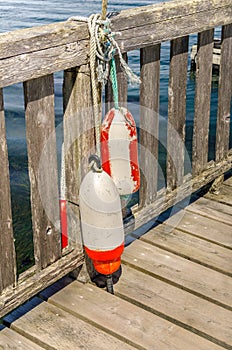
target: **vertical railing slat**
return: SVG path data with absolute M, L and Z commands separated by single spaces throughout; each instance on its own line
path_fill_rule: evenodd
M 216 144 L 216 161 L 219 161 L 225 157 L 226 157 L 229 147 L 230 123 L 231 96 L 232 94 L 232 24 L 222 27 L 222 42 L 221 47 L 220 70 L 219 82 L 218 95 L 218 110 L 217 121 Z
M 3 97 L 3 93 L 1 88 L 0 91 L 0 155 L 1 163 L 0 186 L 0 293 L 5 288 L 11 285 L 14 285 L 16 280 L 16 263 L 14 241 L 12 223 L 11 201 L 10 194 L 10 184 L 9 169 L 8 154 L 6 138 L 5 118 L 4 114 Z
M 170 65 L 168 96 L 168 127 L 167 134 L 168 132 L 167 141 L 167 189 L 172 190 L 183 183 L 184 169 L 185 141 L 185 132 L 186 110 L 186 86 L 187 80 L 188 58 L 188 43 L 189 39 L 187 35 L 186 37 L 178 38 L 172 41 L 171 42 Z
M 68 203 L 68 222 L 69 242 L 72 244 L 81 244 L 79 214 L 78 200 L 80 183 L 84 176 L 88 171 L 88 161 L 89 155 L 95 153 L 94 119 L 93 112 L 93 106 L 91 90 L 90 70 L 88 65 L 83 65 L 83 66 L 66 70 L 64 74 L 63 97 L 64 95 L 64 137 L 66 188 L 66 196 Z
M 28 163 L 31 193 L 32 220 L 34 236 L 34 246 L 35 260 L 38 270 L 42 269 L 58 259 L 61 255 L 60 227 L 59 226 L 59 201 L 58 184 L 57 161 L 54 105 L 54 86 L 53 75 L 46 76 L 31 80 L 24 83 L 25 108 L 27 141 L 28 147 Z
M 140 207 L 151 203 L 155 200 L 157 192 L 158 157 L 158 139 L 159 117 L 159 97 L 160 75 L 160 44 L 154 46 L 141 49 L 140 54 L 141 76 L 140 99 L 140 165 L 142 178 L 140 192 Z
M 194 129 L 193 140 L 192 167 L 193 175 L 197 175 L 203 170 L 206 165 L 208 161 L 208 144 L 209 130 L 210 108 L 212 73 L 213 45 L 214 33 L 214 29 L 211 29 L 204 32 L 198 34 L 198 47 L 196 67 L 196 78 L 195 101 Z

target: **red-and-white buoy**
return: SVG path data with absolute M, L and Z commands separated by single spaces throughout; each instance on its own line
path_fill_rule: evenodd
M 82 232 L 84 247 L 87 254 L 92 260 L 95 268 L 99 273 L 106 275 L 110 275 L 114 272 L 119 269 L 121 262 L 121 257 L 124 247 L 124 234 L 120 198 L 116 187 L 111 177 L 104 171 L 96 171 L 92 168 L 84 178 L 80 186 L 79 199 Z
M 120 195 L 127 195 L 136 192 L 140 186 L 140 175 L 138 159 L 138 145 L 136 125 L 132 114 L 125 108 L 122 107 L 118 109 L 112 108 L 106 115 L 103 121 L 101 129 L 101 146 L 102 166 L 105 172 L 107 172 L 112 178 L 118 190 Z

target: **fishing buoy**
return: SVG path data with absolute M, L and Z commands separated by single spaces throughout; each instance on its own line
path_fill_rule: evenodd
M 112 179 L 105 171 L 99 170 L 99 166 L 96 167 L 96 162 L 95 165 L 95 169 L 93 166 L 84 178 L 80 186 L 79 201 L 83 241 L 85 250 L 88 256 L 92 259 L 95 269 L 100 273 L 108 276 L 120 268 L 121 260 L 121 255 L 124 249 L 124 234 L 120 198 L 116 187 Z
M 107 172 L 112 178 L 117 188 L 120 195 L 127 195 L 136 192 L 140 186 L 140 175 L 138 159 L 138 145 L 136 125 L 132 114 L 125 108 L 122 107 L 117 109 L 113 108 L 107 113 L 103 121 L 101 129 L 101 146 L 102 166 L 105 172 Z

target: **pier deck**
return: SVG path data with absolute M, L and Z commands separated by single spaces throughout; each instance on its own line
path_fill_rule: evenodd
M 4 318 L 4 324 L 0 333 L 0 349 L 111 349 L 146 349 L 215 350 L 232 348 L 232 256 L 231 252 L 232 242 L 232 177 L 224 182 L 219 194 L 207 194 L 178 211 L 160 224 L 156 223 L 147 233 L 127 246 L 123 255 L 122 274 L 115 287 L 115 296 L 92 284 L 83 284 L 67 276 Z

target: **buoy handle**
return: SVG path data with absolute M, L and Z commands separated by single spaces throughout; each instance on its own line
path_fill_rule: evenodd
M 100 159 L 96 154 L 92 154 L 94 155 L 90 155 L 89 160 L 89 164 L 91 169 L 96 172 L 102 172 L 101 160 Z

